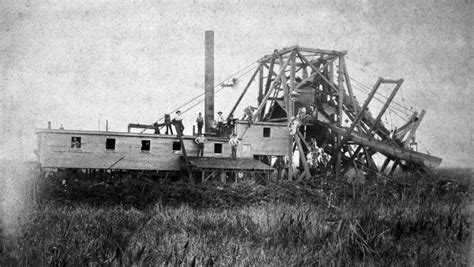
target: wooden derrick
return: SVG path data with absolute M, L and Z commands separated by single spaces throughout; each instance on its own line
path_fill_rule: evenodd
M 352 85 L 345 61 L 346 51 L 334 51 L 293 46 L 276 51 L 271 54 L 263 57 L 258 62 L 259 83 L 258 106 L 253 117 L 256 121 L 266 121 L 279 122 L 290 127 L 294 120 L 301 120 L 298 130 L 302 135 L 289 135 L 288 147 L 285 155 L 288 160 L 288 179 L 292 179 L 292 156 L 297 146 L 300 155 L 302 168 L 299 177 L 308 177 L 309 172 L 302 144 L 310 142 L 309 138 L 316 138 L 317 143 L 324 147 L 325 152 L 331 156 L 326 171 L 333 172 L 338 176 L 344 175 L 348 168 L 360 166 L 372 172 L 384 172 L 390 161 L 394 161 L 391 172 L 398 166 L 408 164 L 420 169 L 434 168 L 440 164 L 442 159 L 410 150 L 408 144 L 413 137 L 425 113 L 424 111 L 414 119 L 399 128 L 391 135 L 389 130 L 382 124 L 381 119 L 401 87 L 403 79 L 389 79 L 379 78 L 361 107 L 355 100 Z M 394 88 L 375 118 L 368 112 L 370 102 L 382 84 L 395 84 Z M 379 168 L 373 158 L 374 154 L 383 155 L 386 159 Z M 306 108 L 305 118 L 301 118 L 296 115 L 302 107 Z M 343 127 L 343 115 L 350 119 L 350 124 L 348 128 Z M 247 92 L 256 74 L 254 74 L 245 89 L 243 95 Z M 337 64 L 337 81 L 334 82 L 334 64 Z M 317 113 L 317 117 L 309 113 L 308 108 L 314 108 Z M 243 94 L 232 110 L 235 111 Z M 275 72 L 275 65 L 280 65 L 279 71 Z M 266 75 L 267 79 L 265 85 L 263 79 Z

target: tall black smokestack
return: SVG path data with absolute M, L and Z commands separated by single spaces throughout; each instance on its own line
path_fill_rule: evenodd
M 214 31 L 205 31 L 205 112 L 204 116 L 205 118 L 205 132 L 210 134 L 210 129 L 214 120 Z

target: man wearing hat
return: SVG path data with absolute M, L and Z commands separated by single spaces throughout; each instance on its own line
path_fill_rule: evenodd
M 204 120 L 202 116 L 202 114 L 200 111 L 198 114 L 198 118 L 197 116 L 196 121 L 198 129 L 198 136 L 202 134 L 202 129 L 204 124 Z
M 180 133 L 183 134 L 184 126 L 182 122 L 182 120 L 181 111 L 179 110 L 177 111 L 176 112 L 176 116 L 175 114 L 174 120 L 175 128 L 180 129 Z
M 171 126 L 171 121 L 170 114 L 165 114 L 164 117 L 164 122 L 166 129 L 166 130 L 165 134 L 169 135 L 169 130 L 171 133 L 172 136 L 173 134 L 173 130 Z
M 224 119 L 222 115 L 223 114 L 220 110 L 218 113 L 217 120 L 217 124 L 216 128 L 218 131 L 219 138 L 220 137 L 222 137 L 223 129 Z

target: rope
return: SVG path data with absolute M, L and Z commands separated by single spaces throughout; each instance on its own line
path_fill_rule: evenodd
M 254 61 L 242 69 L 223 80 L 219 83 L 213 86 L 216 88 L 220 86 L 226 81 L 230 80 L 230 79 L 235 77 L 239 78 L 251 71 L 254 68 L 248 68 L 250 67 L 256 63 L 258 62 L 256 61 Z M 170 112 L 171 113 L 173 113 L 182 108 L 193 101 L 205 95 L 205 93 L 201 93 L 201 94 L 195 97 L 189 101 Z M 243 71 L 245 70 L 247 70 L 246 71 L 238 76 L 236 75 Z M 202 102 L 204 100 L 202 100 L 197 103 L 198 104 L 193 105 L 193 107 Z M 220 88 L 216 93 L 221 91 L 221 90 L 225 88 Z M 156 121 L 158 121 L 164 118 L 162 116 L 161 118 Z M 189 110 L 188 108 L 186 111 Z
M 350 79 L 352 80 L 362 88 L 366 93 L 370 93 L 370 92 L 372 89 L 367 85 L 354 79 L 351 77 Z M 412 110 L 403 105 L 393 100 L 392 99 L 392 103 L 396 105 L 400 108 L 411 111 Z M 386 99 L 388 99 L 389 98 L 377 92 L 376 94 L 377 94 Z M 384 103 L 384 101 L 381 102 Z
M 389 105 L 388 110 L 390 110 L 401 119 L 406 122 L 410 119 L 405 118 L 401 115 L 398 113 L 404 114 L 405 112 L 395 107 Z M 368 93 L 369 93 L 368 91 L 362 88 L 355 84 L 354 85 L 353 87 L 357 90 L 361 92 Z M 384 101 L 379 98 L 375 96 L 373 98 L 381 103 L 385 103 L 385 101 Z
M 254 68 L 249 68 L 258 62 L 256 60 L 245 67 L 235 73 L 231 75 L 214 86 L 214 88 L 216 88 L 220 86 L 225 82 L 231 79 L 236 77 L 239 78 L 251 71 Z M 178 107 L 166 114 L 169 114 L 173 113 L 199 98 L 205 95 L 205 93 L 202 93 Z M 183 114 L 204 101 L 205 100 L 201 100 L 189 108 L 182 112 Z M 163 116 L 162 116 L 153 123 L 155 123 L 163 119 L 165 117 Z M 220 89 L 215 93 L 221 92 L 220 91 L 225 88 L 224 87 Z M 245 70 L 246 70 L 245 73 L 239 74 Z M 141 131 L 144 133 L 145 129 Z M 236 75 L 240 74 L 239 76 Z

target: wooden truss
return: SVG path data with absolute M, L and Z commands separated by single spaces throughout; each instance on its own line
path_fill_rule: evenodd
M 328 137 L 317 142 L 325 145 L 325 151 L 332 156 L 326 171 L 334 172 L 338 176 L 343 175 L 351 167 L 377 173 L 384 173 L 392 161 L 390 174 L 399 166 L 421 169 L 435 167 L 440 164 L 441 159 L 413 151 L 408 148 L 407 142 L 412 139 L 425 113 L 423 110 L 419 117 L 416 112 L 410 121 L 392 133 L 382 124 L 381 119 L 403 83 L 403 79 L 395 80 L 380 78 L 376 81 L 370 93 L 361 107 L 355 99 L 349 73 L 346 67 L 345 59 L 346 51 L 337 51 L 307 48 L 295 46 L 275 51 L 271 54 L 258 59 L 258 65 L 240 96 L 229 113 L 229 117 L 233 115 L 247 91 L 256 81 L 258 90 L 258 106 L 252 115 L 253 121 L 269 121 L 287 123 L 289 126 L 298 114 L 298 108 L 312 106 L 317 110 L 318 118 L 312 118 L 304 123 L 304 127 L 300 126 L 296 134 L 289 134 L 289 140 L 287 154 L 289 163 L 288 174 L 289 179 L 293 178 L 292 157 L 295 148 L 302 152 L 309 150 L 310 142 L 307 137 L 312 135 L 313 128 L 306 126 L 319 126 L 330 133 Z M 395 84 L 392 92 L 375 118 L 368 111 L 369 104 L 382 84 Z M 299 153 L 303 168 L 299 176 L 300 180 L 311 175 L 304 153 Z M 373 156 L 377 153 L 383 155 L 386 159 L 380 168 L 376 165 Z M 350 127 L 343 127 L 343 114 L 350 119 Z

